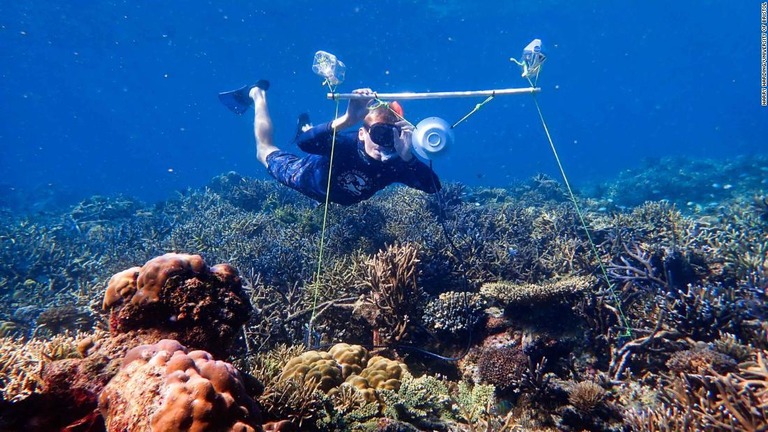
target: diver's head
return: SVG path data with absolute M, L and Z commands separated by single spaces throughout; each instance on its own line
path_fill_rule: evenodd
M 401 137 L 402 130 L 398 124 L 403 118 L 403 110 L 399 103 L 395 101 L 387 103 L 376 100 L 372 100 L 373 104 L 369 104 L 369 113 L 364 117 L 363 125 L 359 130 L 358 136 L 360 141 L 364 143 L 365 152 L 372 158 L 381 161 L 387 161 L 395 158 L 399 155 L 395 149 L 395 144 Z

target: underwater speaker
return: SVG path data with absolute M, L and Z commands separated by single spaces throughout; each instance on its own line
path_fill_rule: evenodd
M 412 137 L 412 141 L 413 147 L 417 154 L 425 159 L 433 160 L 437 157 L 443 157 L 446 153 L 446 149 L 451 146 L 454 140 L 454 134 L 450 125 L 443 119 L 436 117 L 430 117 L 424 119 L 417 124 Z

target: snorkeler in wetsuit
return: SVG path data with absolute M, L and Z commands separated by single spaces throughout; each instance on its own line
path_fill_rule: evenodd
M 413 156 L 411 147 L 412 126 L 402 120 L 403 110 L 397 102 L 383 103 L 369 110 L 368 105 L 374 93 L 369 89 L 354 90 L 357 94 L 371 95 L 370 99 L 350 99 L 346 114 L 332 121 L 312 127 L 306 114 L 301 117 L 296 142 L 300 149 L 310 154 L 302 157 L 283 151 L 274 145 L 272 122 L 267 108 L 266 93 L 270 83 L 261 79 L 255 86 L 243 88 L 222 94 L 222 100 L 230 109 L 239 114 L 244 113 L 252 102 L 255 110 L 254 128 L 257 150 L 257 158 L 278 181 L 320 202 L 325 202 L 330 166 L 330 155 L 334 132 L 336 132 L 329 201 L 344 205 L 351 205 L 367 199 L 390 184 L 398 182 L 428 193 L 435 193 L 441 189 L 440 181 L 432 169 Z M 337 133 L 362 121 L 356 136 Z

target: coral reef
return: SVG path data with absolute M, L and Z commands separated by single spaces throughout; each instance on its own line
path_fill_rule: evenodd
M 96 410 L 98 396 L 118 372 L 128 350 L 170 337 L 193 350 L 203 349 L 239 368 L 242 390 L 263 406 L 263 419 L 243 427 L 272 430 L 682 430 L 765 429 L 765 352 L 768 348 L 768 242 L 763 178 L 768 160 L 760 157 L 721 162 L 662 160 L 645 170 L 628 172 L 590 196 L 577 193 L 580 215 L 559 182 L 545 175 L 493 189 L 445 183 L 442 192 L 431 195 L 395 186 L 356 206 L 328 208 L 325 230 L 323 209 L 282 185 L 230 173 L 214 178 L 206 189 L 181 191 L 177 197 L 151 206 L 125 197 L 92 197 L 69 209 L 32 215 L 8 213 L 0 233 L 0 336 L 0 430 L 104 430 L 104 420 Z M 203 370 L 192 369 L 187 382 L 202 382 Z M 125 367 L 144 371 L 146 360 L 136 360 Z M 204 355 L 188 364 L 214 362 Z M 144 381 L 161 385 L 155 376 Z

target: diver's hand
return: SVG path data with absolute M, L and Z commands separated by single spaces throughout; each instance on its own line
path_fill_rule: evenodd
M 395 140 L 394 147 L 401 159 L 407 162 L 412 160 L 414 156 L 412 152 L 412 142 L 413 126 L 406 121 L 401 121 L 396 123 L 401 129 L 400 138 Z
M 348 106 L 345 114 L 338 118 L 332 123 L 332 127 L 336 129 L 342 129 L 350 127 L 362 121 L 368 113 L 367 105 L 374 96 L 374 93 L 371 88 L 355 89 L 352 93 L 357 94 L 369 95 L 369 98 L 353 99 L 349 100 Z
M 356 123 L 364 119 L 368 112 L 367 106 L 374 96 L 373 90 L 369 88 L 359 89 L 353 90 L 352 94 L 361 94 L 371 96 L 368 98 L 354 99 L 350 99 L 346 113 L 350 120 Z

